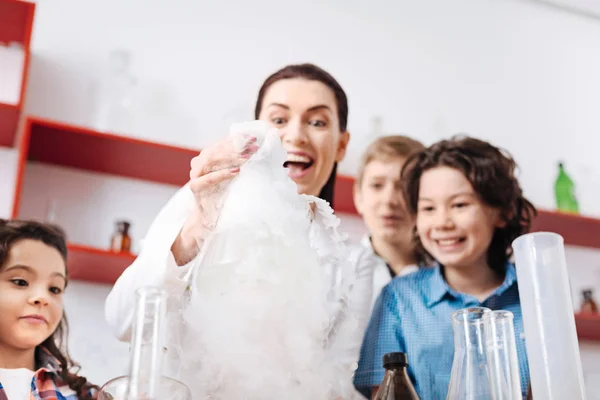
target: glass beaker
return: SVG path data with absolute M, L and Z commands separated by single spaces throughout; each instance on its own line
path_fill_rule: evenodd
M 98 396 L 98 400 L 192 400 L 191 393 L 188 387 L 181 382 L 164 376 L 160 377 L 157 382 L 159 389 L 159 394 L 154 397 L 151 397 L 141 394 L 137 396 L 132 396 L 128 394 L 130 389 L 131 381 L 128 376 L 123 376 L 114 379 L 106 383 L 102 388 Z

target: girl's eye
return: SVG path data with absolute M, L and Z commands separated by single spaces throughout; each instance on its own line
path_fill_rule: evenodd
M 23 287 L 27 287 L 28 285 L 27 281 L 26 281 L 23 279 L 12 279 L 11 282 L 17 286 Z
M 274 118 L 270 121 L 275 125 L 281 125 L 285 123 L 285 119 L 283 118 Z
M 56 295 L 60 294 L 62 293 L 62 289 L 58 287 L 52 287 L 48 290 L 50 290 L 50 292 Z

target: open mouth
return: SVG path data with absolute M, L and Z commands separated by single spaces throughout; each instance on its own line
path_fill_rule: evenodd
M 466 237 L 456 237 L 458 238 L 442 239 L 436 239 L 435 241 L 438 246 L 443 247 L 450 247 L 458 245 L 462 243 L 466 240 Z
M 287 158 L 283 166 L 289 170 L 289 175 L 292 179 L 297 178 L 303 177 L 314 164 L 314 160 L 309 156 L 291 153 L 288 153 Z

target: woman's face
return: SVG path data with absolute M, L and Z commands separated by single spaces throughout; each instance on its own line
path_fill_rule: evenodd
M 340 132 L 337 105 L 334 93 L 329 87 L 318 81 L 299 78 L 280 80 L 272 84 L 266 92 L 263 101 L 259 119 L 269 122 L 281 132 L 283 146 L 288 154 L 285 166 L 289 171 L 290 178 L 297 184 L 299 193 L 317 196 L 326 183 L 332 171 L 335 162 L 341 161 L 344 157 L 350 136 L 348 132 Z

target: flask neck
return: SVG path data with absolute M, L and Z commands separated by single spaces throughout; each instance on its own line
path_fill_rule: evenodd
M 136 398 L 141 394 L 146 394 L 151 398 L 155 398 L 159 390 L 159 384 L 162 374 L 162 368 L 164 349 L 165 324 L 167 295 L 165 291 L 157 288 L 141 288 L 136 292 L 137 300 L 132 328 L 131 345 L 131 351 L 129 371 L 130 384 L 128 390 L 129 398 Z

